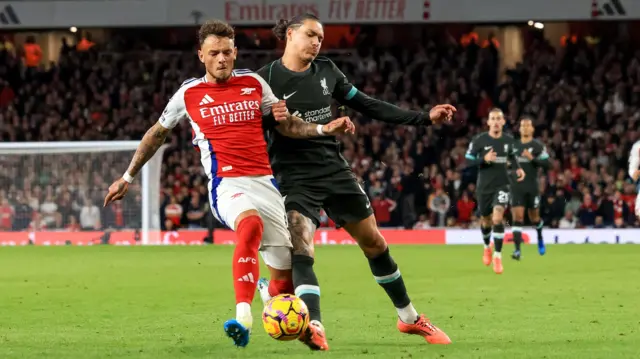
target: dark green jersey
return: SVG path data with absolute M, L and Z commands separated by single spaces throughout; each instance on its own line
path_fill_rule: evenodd
M 479 165 L 479 170 L 477 184 L 477 192 L 482 193 L 492 192 L 500 188 L 510 185 L 513 181 L 513 176 L 510 170 L 515 170 L 519 165 L 514 146 L 515 142 L 514 138 L 510 135 L 504 134 L 499 138 L 492 138 L 487 131 L 478 135 L 472 139 L 465 157 L 470 165 Z M 484 159 L 485 155 L 492 150 L 496 153 L 496 158 L 494 162 L 488 164 Z
M 422 112 L 404 110 L 392 105 L 369 97 L 357 90 L 331 60 L 319 56 L 312 63 L 308 70 L 301 72 L 293 72 L 284 67 L 279 59 L 256 71 L 270 86 L 276 97 L 285 100 L 290 113 L 310 123 L 325 124 L 336 118 L 332 112 L 332 101 L 335 100 L 372 118 L 386 122 L 398 124 L 421 125 L 426 123 Z M 287 179 L 301 180 L 326 177 L 339 172 L 350 171 L 349 165 L 341 155 L 339 142 L 333 136 L 319 137 L 307 139 L 295 139 L 283 136 L 278 131 L 267 127 L 268 150 L 273 171 L 276 176 L 283 176 Z
M 514 188 L 523 189 L 527 189 L 531 188 L 537 191 L 538 168 L 549 168 L 549 156 L 544 145 L 539 141 L 534 139 L 524 144 L 521 140 L 517 140 L 514 147 L 518 156 L 518 160 L 526 175 L 525 179 L 521 182 L 514 182 Z M 532 154 L 533 159 L 531 160 L 521 154 L 526 150 Z

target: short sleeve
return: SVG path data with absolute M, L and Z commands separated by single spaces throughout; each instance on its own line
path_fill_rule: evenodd
M 258 80 L 260 84 L 262 89 L 262 93 L 261 110 L 263 116 L 269 115 L 271 112 L 271 108 L 274 104 L 278 102 L 279 100 L 274 94 L 269 84 L 260 76 L 256 74 L 251 75 Z
M 167 129 L 173 129 L 179 122 L 188 117 L 187 114 L 185 101 L 184 97 L 186 88 L 183 86 L 173 95 L 167 104 L 159 120 L 160 124 Z

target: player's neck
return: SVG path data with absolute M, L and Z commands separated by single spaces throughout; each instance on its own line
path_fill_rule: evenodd
M 496 133 L 494 133 L 490 131 L 489 134 L 492 138 L 501 138 L 502 136 L 502 132 Z
M 305 63 L 300 60 L 299 56 L 293 53 L 285 51 L 281 59 L 281 64 L 287 69 L 294 72 L 301 72 L 305 71 L 310 68 L 311 63 Z
M 528 143 L 532 141 L 533 139 L 533 137 L 521 137 L 521 141 L 524 145 L 524 143 Z

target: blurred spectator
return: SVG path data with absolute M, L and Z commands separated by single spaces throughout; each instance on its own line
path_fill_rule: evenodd
M 422 214 L 424 215 L 420 215 L 419 219 L 415 224 L 413 228 L 418 230 L 429 229 L 431 228 L 429 221 L 429 220 L 426 215 Z
M 84 204 L 80 212 L 80 225 L 83 230 L 97 230 L 101 228 L 101 214 L 98 206 L 93 203 L 90 199 L 86 199 Z
M 199 194 L 196 193 L 191 196 L 191 199 L 187 207 L 186 216 L 187 216 L 188 228 L 194 229 L 198 229 L 203 228 L 203 219 L 205 215 L 206 210 L 208 210 L 208 204 L 201 201 Z
M 388 227 L 391 223 L 391 214 L 396 208 L 396 202 L 389 198 L 387 198 L 383 192 L 381 192 L 372 200 L 371 205 L 373 209 L 376 220 L 379 226 L 384 227 Z
M 573 214 L 574 213 L 570 210 L 569 210 L 565 212 L 564 216 L 559 222 L 558 228 L 563 229 L 574 229 L 576 228 L 578 223 L 577 220 Z
M 13 220 L 15 213 L 14 209 L 7 198 L 0 198 L 0 230 L 4 230 L 7 231 L 12 230 L 13 226 Z
M 166 219 L 166 224 L 167 230 L 174 230 L 180 227 L 182 217 L 183 213 L 183 207 L 179 204 L 177 198 L 171 195 L 169 204 L 165 207 L 164 211 Z
M 419 227 L 434 225 L 476 226 L 474 213 L 476 169 L 465 167 L 464 156 L 470 138 L 485 129 L 484 118 L 491 107 L 498 106 L 506 112 L 507 130 L 517 133 L 517 119 L 525 113 L 535 117 L 536 136 L 545 144 L 553 160 L 550 171 L 540 177 L 541 213 L 547 226 L 558 227 L 577 215 L 578 226 L 596 226 L 596 216 L 603 226 L 627 227 L 638 224 L 632 213 L 637 190 L 624 173 L 629 148 L 640 136 L 640 54 L 627 44 L 603 40 L 595 46 L 579 40 L 557 50 L 542 40 L 534 40 L 520 63 L 499 75 L 497 41 L 487 41 L 485 48 L 478 46 L 476 35 L 459 44 L 445 36 L 426 34 L 410 48 L 375 48 L 370 37 L 355 34 L 344 39 L 356 49 L 330 55 L 351 81 L 370 95 L 406 108 L 419 109 L 426 104 L 451 103 L 459 109 L 453 125 L 416 128 L 390 126 L 345 109 L 358 128 L 357 135 L 341 136 L 343 155 L 370 198 L 378 221 L 388 226 Z M 189 49 L 194 43 L 176 41 L 171 51 L 153 50 L 131 37 L 104 44 L 94 43 L 87 33 L 88 47 L 63 42 L 59 62 L 48 68 L 41 67 L 42 51 L 32 36 L 24 47 L 24 63 L 6 44 L 0 47 L 0 141 L 53 141 L 138 140 L 163 111 L 164 104 L 185 78 L 202 75 L 201 64 Z M 77 221 L 84 228 L 81 203 L 100 201 L 109 182 L 122 173 L 130 158 L 122 153 L 74 155 L 8 156 L 0 157 L 0 186 L 14 211 L 11 224 L 14 230 L 47 226 L 51 229 L 74 228 Z M 207 184 L 197 151 L 192 148 L 189 124 L 183 122 L 173 131 L 160 175 L 162 194 L 161 227 L 168 229 L 202 227 L 204 214 L 210 219 Z M 131 186 L 129 195 L 117 205 L 97 209 L 99 225 L 108 228 L 139 228 L 141 224 L 141 195 L 139 186 Z M 252 51 L 268 43 L 248 30 L 237 67 L 258 68 L 278 56 L 278 52 Z M 334 226 L 323 213 L 321 226 Z M 128 52 L 124 48 L 146 49 Z
M 434 217 L 432 221 L 439 227 L 444 227 L 446 223 L 446 215 L 449 210 L 451 202 L 449 197 L 442 188 L 437 188 L 435 192 L 429 198 L 429 208 L 432 212 Z

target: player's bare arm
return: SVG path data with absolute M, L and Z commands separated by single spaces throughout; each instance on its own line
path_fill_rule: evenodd
M 170 130 L 162 126 L 158 121 L 144 135 L 135 153 L 126 173 L 128 176 L 135 177 L 141 169 L 153 156 L 166 140 L 166 138 L 170 132 Z M 124 197 L 128 190 L 129 181 L 123 177 L 115 181 L 109 188 L 109 190 L 104 202 L 104 206 L 114 201 L 120 200 Z

